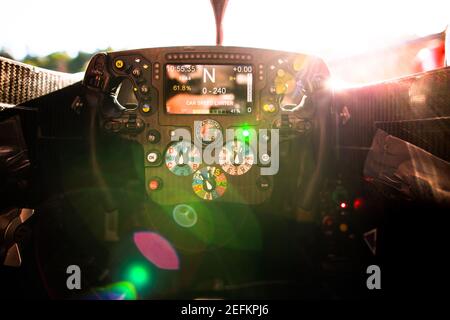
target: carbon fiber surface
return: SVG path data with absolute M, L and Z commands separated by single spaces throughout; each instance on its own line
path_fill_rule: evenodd
M 22 63 L 2 57 L 0 57 L 0 111 L 9 107 L 13 107 L 28 101 L 50 93 L 63 88 L 81 80 L 83 74 L 69 74 L 47 70 Z

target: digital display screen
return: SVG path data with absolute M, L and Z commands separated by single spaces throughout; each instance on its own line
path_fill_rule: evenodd
M 210 65 L 188 64 L 166 64 L 165 100 L 166 110 L 167 114 L 214 114 L 239 115 L 252 113 L 254 96 L 253 89 L 253 72 L 251 65 Z

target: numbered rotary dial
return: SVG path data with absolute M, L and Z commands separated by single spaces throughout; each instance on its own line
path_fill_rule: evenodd
M 242 175 L 249 171 L 254 163 L 254 154 L 252 150 L 248 144 L 242 141 L 229 141 L 222 149 L 219 155 L 219 163 L 222 167 L 225 172 L 231 175 Z
M 192 185 L 194 193 L 199 197 L 205 200 L 212 200 L 216 199 L 220 197 L 224 194 L 226 190 L 228 185 L 226 177 L 224 173 L 220 168 L 212 166 L 207 166 L 195 172 L 193 176 L 193 181 Z
M 166 152 L 165 157 L 165 163 L 167 168 L 173 173 L 178 176 L 187 176 L 191 174 L 196 171 L 199 167 L 201 162 L 201 155 L 199 150 L 192 143 L 185 141 L 181 141 L 173 144 L 169 146 Z
M 195 134 L 196 138 L 204 144 L 208 144 L 215 141 L 219 136 L 222 132 L 222 128 L 220 124 L 216 121 L 211 119 L 207 119 L 202 121 L 200 125 L 195 128 Z

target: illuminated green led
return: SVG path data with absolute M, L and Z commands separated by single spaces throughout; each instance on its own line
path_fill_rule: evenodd
M 251 131 L 250 127 L 247 123 L 243 123 L 245 124 L 242 124 L 239 130 L 241 139 L 243 139 L 248 140 L 251 135 Z

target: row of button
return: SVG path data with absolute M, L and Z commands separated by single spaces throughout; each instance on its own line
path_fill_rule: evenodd
M 256 181 L 256 185 L 258 189 L 263 191 L 268 190 L 269 190 L 271 186 L 271 182 L 269 178 L 264 176 L 260 176 Z M 161 178 L 154 176 L 149 179 L 148 186 L 149 190 L 152 191 L 160 190 L 163 186 L 163 182 Z
M 155 80 L 159 80 L 160 78 L 160 65 L 157 61 L 156 63 L 154 63 L 153 73 L 153 77 Z
M 160 166 L 162 163 L 162 157 L 161 153 L 157 150 L 153 150 L 149 152 L 148 151 L 146 158 L 148 163 L 152 166 Z M 265 166 L 269 166 L 271 162 L 271 158 L 269 154 L 265 153 L 260 156 L 260 166 L 265 167 Z M 149 134 L 149 138 L 151 135 L 153 138 L 153 134 Z
M 140 58 L 138 58 L 134 59 L 134 61 L 137 65 L 128 64 L 124 59 L 120 58 L 119 58 L 114 61 L 114 66 L 117 70 L 121 71 L 125 71 L 130 69 L 131 67 L 132 69 L 131 73 L 135 78 L 139 78 L 142 74 L 142 71 L 139 66 L 142 61 Z M 144 63 L 143 62 L 142 69 L 147 70 L 150 68 L 150 64 Z
M 139 132 L 144 129 L 145 125 L 144 121 L 143 120 L 138 118 L 137 119 L 133 119 L 127 118 L 129 119 L 122 119 L 112 120 L 105 122 L 103 126 L 105 130 L 112 132 L 126 131 L 129 133 L 135 133 Z

